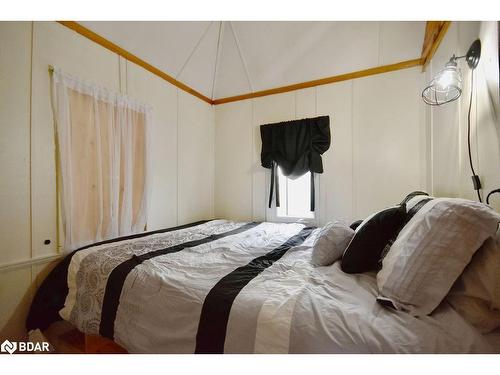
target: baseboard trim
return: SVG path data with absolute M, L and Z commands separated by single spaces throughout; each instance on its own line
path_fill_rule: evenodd
M 42 256 L 34 258 L 0 264 L 0 272 L 14 269 L 18 268 L 22 268 L 34 265 L 39 264 L 47 263 L 58 259 L 64 256 L 61 254 L 56 254 L 54 255 L 50 255 Z

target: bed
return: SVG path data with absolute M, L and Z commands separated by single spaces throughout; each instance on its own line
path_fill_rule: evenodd
M 47 277 L 35 296 L 27 322 L 27 330 L 44 329 L 57 320 L 64 319 L 86 334 L 109 338 L 131 353 L 485 353 L 500 352 L 500 348 L 478 332 L 444 301 L 430 316 L 417 318 L 403 312 L 388 309 L 378 303 L 375 273 L 350 275 L 341 271 L 339 261 L 328 267 L 315 267 L 310 263 L 311 247 L 319 230 L 299 223 L 250 223 L 221 220 L 210 220 L 153 232 L 124 237 L 87 246 L 68 255 Z

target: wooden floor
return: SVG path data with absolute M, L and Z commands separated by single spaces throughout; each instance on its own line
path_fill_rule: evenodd
M 84 334 L 74 327 L 65 322 L 57 322 L 50 327 L 45 331 L 43 333 L 54 349 L 54 353 L 67 354 L 124 354 L 128 352 L 116 343 L 109 339 L 94 335 L 86 335 Z

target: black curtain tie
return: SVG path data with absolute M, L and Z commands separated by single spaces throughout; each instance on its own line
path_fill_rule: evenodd
M 273 162 L 272 164 L 271 171 L 271 175 L 270 192 L 268 205 L 270 209 L 272 206 L 272 201 L 274 193 L 274 188 L 276 191 L 276 207 L 280 207 L 279 186 L 279 177 L 277 168 L 278 168 L 277 164 Z
M 314 176 L 314 172 L 311 172 L 310 175 L 311 175 L 310 180 L 310 209 L 313 213 L 315 210 L 315 193 Z
M 280 203 L 279 186 L 279 181 L 278 166 L 275 162 L 274 164 L 275 164 L 274 168 L 276 169 L 274 174 L 275 178 L 275 185 L 276 191 L 275 195 L 276 207 L 280 207 Z
M 270 190 L 268 206 L 270 209 L 272 206 L 273 193 L 274 187 L 275 171 L 274 162 L 272 164 L 271 171 L 271 175 Z

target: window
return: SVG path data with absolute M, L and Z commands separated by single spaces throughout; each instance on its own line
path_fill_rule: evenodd
M 143 231 L 145 228 L 148 212 L 150 177 L 148 138 L 151 125 L 151 108 L 126 97 L 78 79 L 55 69 L 52 75 L 53 85 L 53 107 L 57 133 L 58 157 L 58 176 L 61 182 L 60 194 L 64 233 L 64 251 L 69 251 L 90 243 Z
M 279 167 L 278 166 L 279 185 L 280 207 L 276 207 L 274 203 L 271 209 L 268 209 L 268 216 L 271 221 L 294 221 L 298 219 L 306 219 L 310 221 L 314 221 L 316 213 L 310 210 L 310 206 L 311 202 L 310 198 L 311 188 L 311 174 L 309 172 L 296 179 L 290 179 L 283 175 Z M 315 183 L 316 187 L 319 184 Z M 316 205 L 316 211 L 318 206 Z

